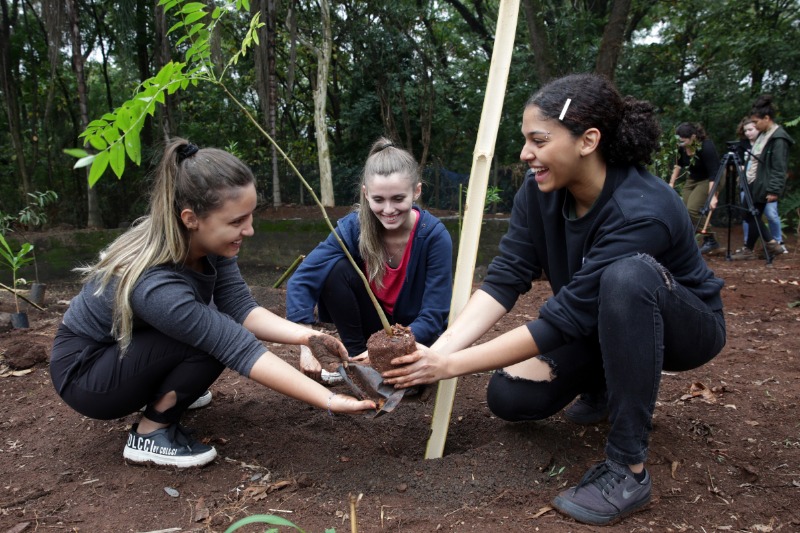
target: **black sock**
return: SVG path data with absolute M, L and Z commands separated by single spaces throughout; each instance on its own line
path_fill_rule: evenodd
M 634 477 L 635 480 L 639 483 L 640 483 L 645 479 L 646 475 L 646 469 L 644 469 L 639 473 L 633 473 Z

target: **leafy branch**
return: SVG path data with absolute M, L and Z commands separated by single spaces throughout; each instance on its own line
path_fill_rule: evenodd
M 215 7 L 210 16 L 210 22 L 200 22 L 209 15 L 206 4 L 199 2 L 185 2 L 181 0 L 159 0 L 166 13 L 177 8 L 178 21 L 168 31 L 168 35 L 181 29 L 185 31 L 175 45 L 190 43 L 184 55 L 185 62 L 169 62 L 154 76 L 142 82 L 137 88 L 132 98 L 124 102 L 115 110 L 90 123 L 80 137 L 97 152 L 93 154 L 79 148 L 64 150 L 68 154 L 78 159 L 73 168 L 90 167 L 88 180 L 91 187 L 100 179 L 109 166 L 119 180 L 123 175 L 127 158 L 137 165 L 141 165 L 141 152 L 140 133 L 147 115 L 153 116 L 158 104 L 164 105 L 166 96 L 203 82 L 218 86 L 244 114 L 256 128 L 277 150 L 310 194 L 322 213 L 324 220 L 364 284 L 387 334 L 391 334 L 391 327 L 367 280 L 336 231 L 316 193 L 285 152 L 260 124 L 246 106 L 229 91 L 223 80 L 230 67 L 244 57 L 249 49 L 260 44 L 257 30 L 264 25 L 258 12 L 252 17 L 239 49 L 228 61 L 219 77 L 215 75 L 211 55 L 210 39 L 214 29 L 224 15 L 233 11 L 249 11 L 249 0 L 238 0 Z

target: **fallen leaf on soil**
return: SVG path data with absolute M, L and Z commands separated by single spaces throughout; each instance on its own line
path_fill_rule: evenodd
M 717 403 L 717 399 L 714 394 L 714 392 L 701 382 L 695 382 L 690 386 L 689 393 L 680 397 L 681 400 L 687 400 L 698 397 L 703 401 L 714 404 Z
M 769 533 L 774 531 L 774 526 L 775 518 L 772 518 L 769 524 L 755 524 L 749 528 L 750 531 L 754 531 L 762 533 Z
M 540 509 L 537 513 L 530 517 L 532 519 L 538 518 L 549 512 L 554 510 L 555 509 L 551 506 L 545 506 Z
M 204 498 L 202 496 L 196 503 L 194 507 L 193 518 L 193 522 L 200 522 L 205 520 L 209 517 L 210 513 L 208 509 L 205 504 Z
M 678 480 L 677 476 L 676 478 L 676 473 L 680 463 L 679 461 L 672 461 L 671 466 L 671 477 L 676 480 Z
M 295 482 L 288 480 L 284 480 L 262 485 L 255 485 L 245 488 L 243 492 L 245 496 L 252 498 L 255 502 L 266 498 L 268 494 L 287 487 L 292 486 Z

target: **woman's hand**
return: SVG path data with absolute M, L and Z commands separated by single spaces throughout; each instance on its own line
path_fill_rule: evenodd
M 321 381 L 321 372 L 322 368 L 320 363 L 312 353 L 310 349 L 304 345 L 300 345 L 300 356 L 299 367 L 302 373 L 318 382 Z
M 377 408 L 376 404 L 371 400 L 359 400 L 353 397 L 336 393 L 331 393 L 328 402 L 328 410 L 332 413 L 357 413 L 368 410 L 376 410 Z
M 363 365 L 369 365 L 370 363 L 369 357 L 368 355 L 368 351 L 365 351 L 353 357 L 349 358 L 349 361 L 354 362 L 356 362 Z
M 444 356 L 421 344 L 417 344 L 417 350 L 410 354 L 396 358 L 390 362 L 394 365 L 402 365 L 395 369 L 387 371 L 382 374 L 386 383 L 391 384 L 398 388 L 405 388 L 417 385 L 432 383 L 452 377 L 447 367 L 448 357 Z
M 329 334 L 313 331 L 307 338 L 306 344 L 315 358 L 323 365 L 331 363 L 337 363 L 349 361 L 347 350 L 341 342 Z

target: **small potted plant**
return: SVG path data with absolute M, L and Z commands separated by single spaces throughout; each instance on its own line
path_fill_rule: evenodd
M 10 224 L 8 215 L 5 221 L 10 230 L 20 233 L 24 239 L 29 240 L 25 232 L 39 228 L 47 222 L 48 218 L 45 209 L 47 206 L 56 202 L 58 198 L 57 192 L 50 190 L 43 192 L 37 191 L 27 194 L 31 199 L 26 207 L 21 210 L 16 217 L 11 217 Z M 30 301 L 40 306 L 44 304 L 46 284 L 40 282 L 38 272 L 38 264 L 36 258 L 35 251 L 31 250 L 32 259 L 34 268 L 34 280 L 31 284 L 29 295 Z
M 28 328 L 28 320 L 27 313 L 20 310 L 19 301 L 20 296 L 17 291 L 17 286 L 25 281 L 17 276 L 19 269 L 34 260 L 32 257 L 26 257 L 33 249 L 33 245 L 27 242 L 22 244 L 18 252 L 13 251 L 3 235 L 0 233 L 0 257 L 4 266 L 8 267 L 12 274 L 12 286 L 10 287 L 0 284 L 0 288 L 7 290 L 13 294 L 16 312 L 11 314 L 12 324 L 15 328 Z

